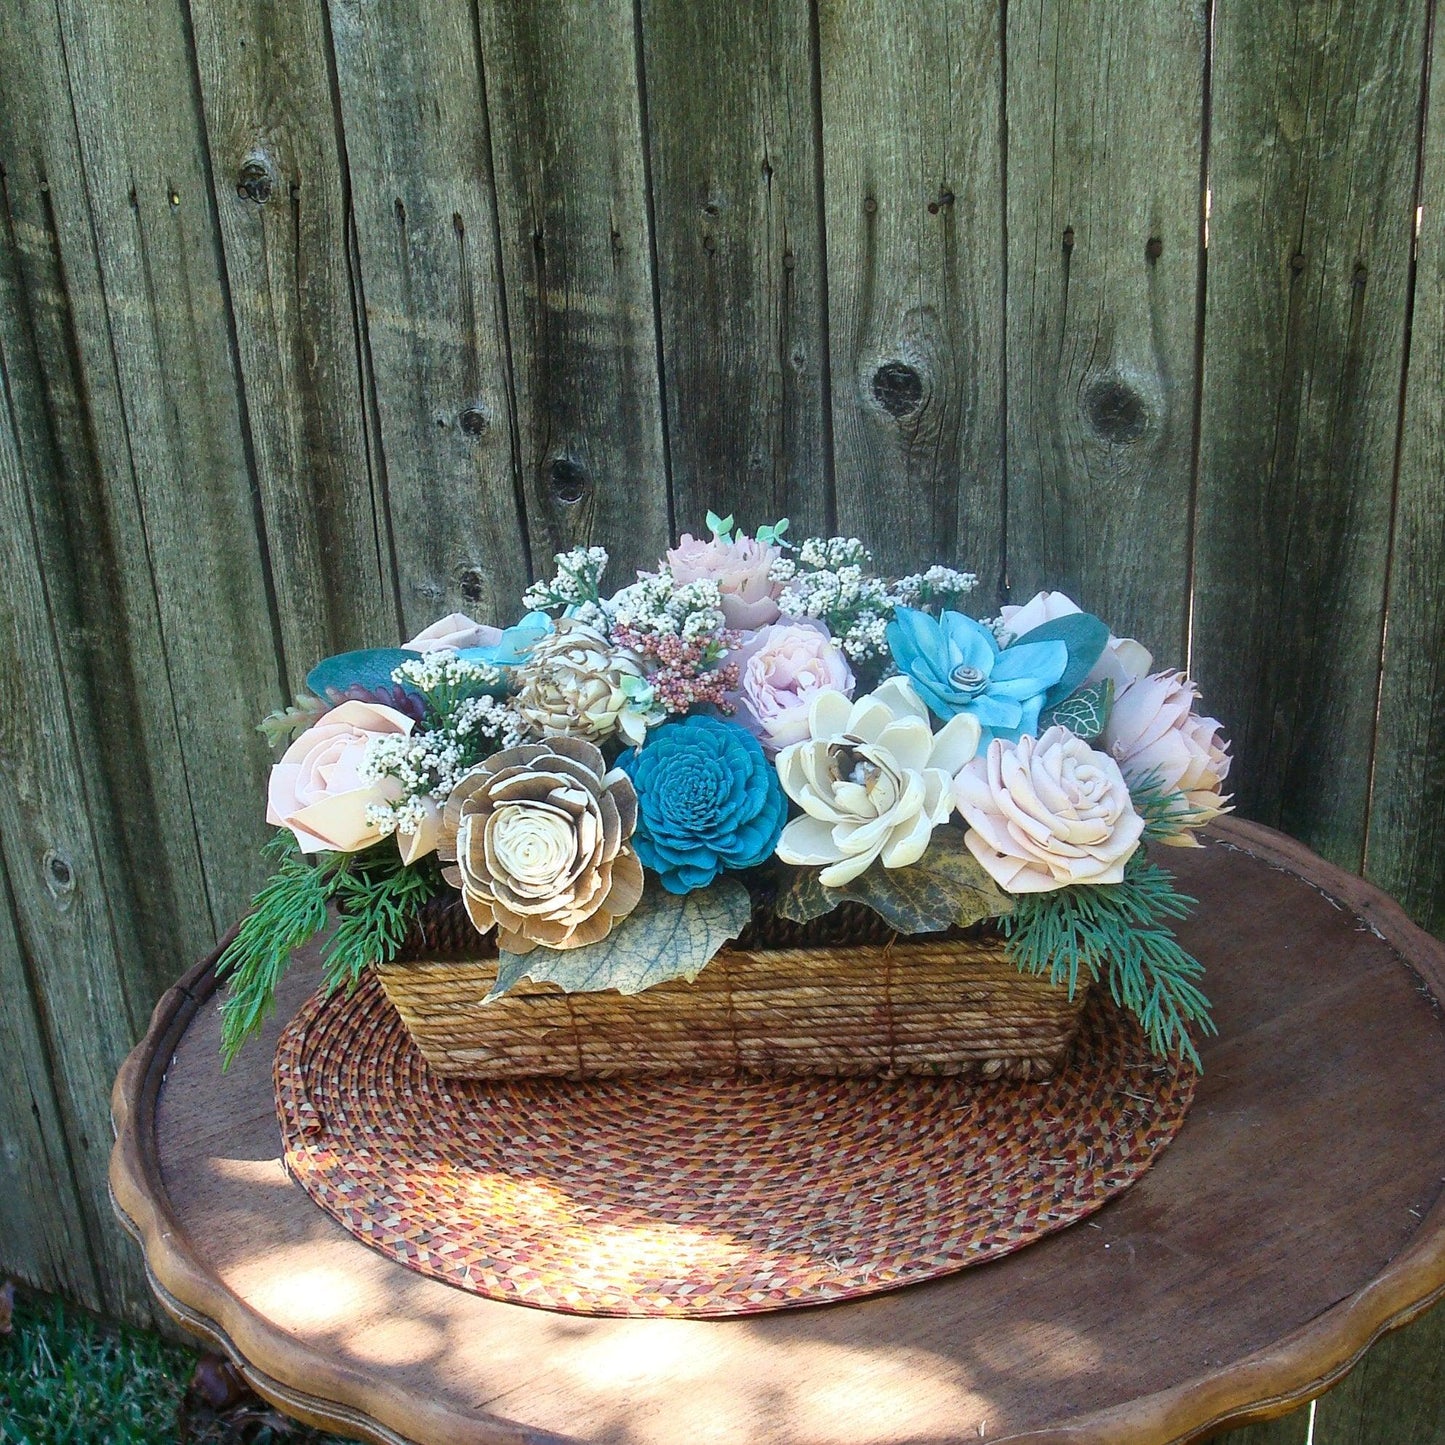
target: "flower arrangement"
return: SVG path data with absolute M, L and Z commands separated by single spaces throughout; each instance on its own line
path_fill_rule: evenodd
M 868 906 L 901 935 L 934 934 L 993 921 L 1014 964 L 1071 991 L 1096 980 L 1139 1019 L 1154 1050 L 1198 1061 L 1190 1028 L 1212 1030 L 1198 965 L 1170 931 L 1191 905 L 1145 844 L 1193 845 L 1195 831 L 1227 809 L 1228 748 L 1187 676 L 1152 669 L 1151 653 L 1054 591 L 982 620 L 965 611 L 977 579 L 947 566 L 888 580 L 855 538 L 788 540 L 786 520 L 748 535 L 709 513 L 709 538 L 686 536 L 649 572 L 605 595 L 603 548 L 580 548 L 556 557 L 556 575 L 527 589 L 522 619 L 504 630 L 452 613 L 398 648 L 345 653 L 318 664 L 294 704 L 261 724 L 282 754 L 270 773 L 267 805 L 277 869 L 222 958 L 226 1058 L 261 1026 L 290 953 L 334 923 L 322 950 L 327 987 L 353 986 L 370 965 L 390 963 L 426 902 L 456 889 L 479 936 L 497 949 L 496 999 L 527 977 L 573 991 L 636 990 L 698 973 L 762 909 L 804 924 L 847 902 Z

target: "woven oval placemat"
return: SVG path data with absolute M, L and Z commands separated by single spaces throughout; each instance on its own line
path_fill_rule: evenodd
M 408 1267 L 484 1296 L 571 1313 L 625 1316 L 734 1316 L 859 1297 L 938 1276 L 1006 1254 L 1093 1212 L 1136 1179 L 1178 1131 L 1194 1092 L 1194 1071 L 1154 1060 L 1134 1023 L 1097 996 L 1090 1002 L 1069 1064 L 1046 1083 L 980 1082 L 962 1078 L 711 1080 L 682 1077 L 639 1081 L 470 1083 L 433 1077 L 378 987 L 368 979 L 353 995 L 311 999 L 282 1034 L 274 1078 L 287 1169 L 312 1199 L 360 1240 Z

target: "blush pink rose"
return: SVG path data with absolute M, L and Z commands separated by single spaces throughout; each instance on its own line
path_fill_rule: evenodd
M 370 739 L 382 735 L 410 735 L 415 722 L 408 715 L 388 706 L 352 700 L 332 709 L 297 738 L 269 774 L 267 823 L 291 829 L 303 853 L 323 851 L 354 852 L 377 841 L 383 835 L 365 817 L 369 805 L 399 801 L 403 789 L 393 778 L 368 783 L 359 775 Z
M 727 660 L 739 665 L 739 685 L 727 698 L 736 709 L 736 720 L 758 738 L 768 756 L 809 737 L 809 709 L 818 693 L 831 690 L 851 699 L 856 681 L 843 652 L 822 624 L 808 619 L 785 619 L 752 632 Z
M 1112 679 L 1117 693 L 1134 680 L 1147 674 L 1153 662 L 1152 654 L 1135 639 L 1111 635 L 1103 653 L 1079 686 L 1092 687 L 1107 678 Z M 1004 605 L 1000 611 L 1002 621 L 1016 640 L 1046 622 L 1083 611 L 1067 595 L 1057 591 L 1045 591 L 1037 594 L 1024 605 Z
M 769 580 L 770 567 L 781 555 L 781 549 L 772 543 L 762 543 L 739 533 L 729 542 L 716 537 L 705 541 L 684 533 L 677 547 L 666 552 L 666 561 L 675 579 L 681 583 L 703 580 L 716 581 L 722 595 L 722 608 L 728 628 L 749 631 L 776 621 L 781 613 L 776 601 L 783 585 Z
M 464 614 L 454 612 L 429 625 L 404 645 L 405 649 L 425 653 L 446 649 L 455 650 L 496 645 L 502 640 L 502 629 L 475 622 Z
M 1125 777 L 1136 786 L 1154 778 L 1164 790 L 1182 792 L 1189 808 L 1175 834 L 1160 841 L 1180 846 L 1196 846 L 1192 831 L 1228 810 L 1228 800 L 1221 792 L 1231 764 L 1219 721 L 1194 712 L 1199 696 L 1195 683 L 1175 670 L 1136 679 L 1118 694 L 1099 743 L 1118 763 Z

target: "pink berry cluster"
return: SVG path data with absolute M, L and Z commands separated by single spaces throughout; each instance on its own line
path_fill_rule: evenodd
M 741 646 L 741 633 L 734 631 L 711 633 L 690 640 L 675 634 L 642 631 L 622 624 L 613 624 L 611 640 L 645 659 L 654 666 L 648 677 L 657 705 L 671 714 L 682 715 L 701 704 L 711 704 L 730 714 L 733 710 L 726 693 L 737 688 L 739 672 L 736 664 L 710 665 L 720 650 L 731 651 Z

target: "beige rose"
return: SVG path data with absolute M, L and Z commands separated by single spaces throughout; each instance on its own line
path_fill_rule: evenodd
M 632 782 L 620 769 L 608 772 L 601 751 L 581 738 L 558 737 L 541 744 L 524 744 L 495 754 L 458 781 L 443 811 L 439 856 L 456 866 L 444 870 L 444 876 L 461 890 L 468 913 L 480 933 L 497 926 L 500 949 L 523 954 L 540 945 L 563 950 L 598 942 L 638 904 L 644 883 L 641 865 L 626 843 L 635 828 L 637 804 Z
M 404 645 L 405 649 L 426 653 L 445 649 L 456 650 L 495 645 L 501 641 L 503 635 L 501 629 L 476 622 L 464 614 L 454 612 L 428 626 Z
M 677 546 L 667 552 L 665 560 L 676 582 L 684 584 L 699 580 L 716 581 L 721 595 L 721 606 L 728 629 L 752 630 L 774 622 L 781 615 L 776 600 L 783 586 L 770 580 L 771 565 L 782 555 L 780 547 L 739 534 L 727 541 L 717 536 L 705 541 L 684 533 Z
M 985 755 L 969 763 L 954 779 L 953 790 L 958 809 L 970 827 L 964 840 L 977 861 L 1006 892 L 1017 893 L 1049 891 L 1073 884 L 1105 884 L 1123 881 L 1124 865 L 1139 844 L 1145 825 L 1134 809 L 1119 765 L 1060 726 L 1053 726 L 1037 739 L 1026 736 L 1014 743 L 995 738 Z
M 1119 764 L 1124 775 L 1135 787 L 1154 779 L 1164 791 L 1179 791 L 1189 805 L 1173 835 L 1159 840 L 1177 846 L 1198 846 L 1192 831 L 1228 810 L 1228 799 L 1221 793 L 1231 762 L 1218 720 L 1194 712 L 1199 696 L 1195 683 L 1175 670 L 1137 679 L 1119 693 L 1099 742 Z
M 363 781 L 360 768 L 372 737 L 411 734 L 414 720 L 396 709 L 379 704 L 348 700 L 325 714 L 294 741 L 269 774 L 266 822 L 291 829 L 303 852 L 331 851 L 354 852 L 379 840 L 381 832 L 366 819 L 368 806 L 399 801 L 403 789 L 394 779 Z
M 627 650 L 615 646 L 595 628 L 572 618 L 559 621 L 554 631 L 537 641 L 517 674 L 516 708 L 532 729 L 543 736 L 575 735 L 598 743 L 620 731 L 629 742 L 640 745 L 646 732 L 642 716 L 632 705 L 623 688 L 624 678 L 643 679 L 645 675 L 641 660 Z
M 1152 654 L 1135 639 L 1111 635 L 1103 653 L 1079 686 L 1091 687 L 1109 677 L 1114 683 L 1116 692 L 1147 673 L 1153 662 Z M 1078 613 L 1083 610 L 1062 592 L 1046 591 L 1037 594 L 1024 605 L 1006 605 L 1001 608 L 1001 619 L 1016 641 L 1044 623 L 1065 616 Z
M 829 887 L 842 886 L 879 860 L 887 868 L 908 866 L 923 856 L 934 828 L 944 822 L 952 811 L 951 776 L 975 754 L 982 729 L 968 713 L 956 716 L 935 736 L 931 731 L 925 706 L 907 679 L 896 676 L 853 704 L 840 691 L 819 691 L 808 710 L 809 739 L 785 747 L 777 757 L 778 776 L 785 791 L 805 812 L 785 826 L 775 852 L 784 863 L 822 867 L 818 881 Z

